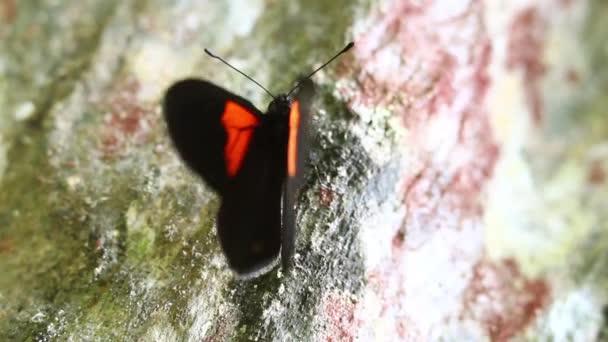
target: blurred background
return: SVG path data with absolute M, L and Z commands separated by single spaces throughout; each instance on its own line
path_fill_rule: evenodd
M 0 341 L 510 341 L 608 341 L 608 71 L 608 3 L 600 0 L 425 0 L 291 1 L 269 0 L 198 1 L 0 0 Z M 318 91 L 314 109 L 310 170 L 298 201 L 298 233 L 294 268 L 288 271 L 277 269 L 249 281 L 236 280 L 219 248 L 214 219 L 221 200 L 182 164 L 169 141 L 160 106 L 166 88 L 183 77 L 202 77 L 245 97 L 264 110 L 271 99 L 253 83 L 203 53 L 209 48 L 277 94 L 288 90 L 297 77 L 319 66 L 352 39 L 356 48 L 313 77 Z

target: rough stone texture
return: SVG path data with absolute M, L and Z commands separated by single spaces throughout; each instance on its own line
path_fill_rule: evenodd
M 606 174 L 608 167 L 608 22 L 608 7 L 602 0 L 322 1 L 102 1 L 0 0 L 0 340 L 274 341 L 593 340 L 608 339 L 608 185 Z M 208 46 L 275 92 L 287 89 L 296 76 L 313 68 L 352 39 L 357 43 L 354 51 L 314 77 L 318 88 L 310 173 L 299 200 L 299 230 L 295 268 L 287 272 L 276 269 L 251 281 L 237 281 L 227 267 L 216 240 L 213 221 L 220 201 L 178 159 L 168 140 L 159 106 L 164 90 L 175 80 L 188 76 L 202 76 L 252 99 L 262 109 L 269 100 L 259 88 L 201 52 Z

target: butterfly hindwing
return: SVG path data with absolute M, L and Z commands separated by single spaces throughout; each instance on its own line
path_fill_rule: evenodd
M 181 157 L 192 170 L 202 177 L 206 183 L 221 195 L 231 172 L 234 173 L 242 161 L 242 157 L 246 152 L 247 143 L 243 142 L 250 139 L 255 123 L 259 123 L 261 114 L 250 102 L 237 95 L 203 80 L 187 79 L 178 82 L 171 86 L 166 94 L 163 105 L 163 109 L 170 136 Z M 231 150 L 226 149 L 230 146 Z
M 284 266 L 288 267 L 293 255 L 295 246 L 295 207 L 298 191 L 303 182 L 305 174 L 310 136 L 310 132 L 309 127 L 311 118 L 310 114 L 312 101 L 315 92 L 313 82 L 309 79 L 302 80 L 302 82 L 292 102 L 289 117 L 289 130 L 287 148 L 287 178 L 285 184 L 285 191 L 283 197 L 283 207 L 282 218 L 283 222 L 281 259 Z
M 271 264 L 278 258 L 281 245 L 281 200 L 285 178 L 285 146 L 276 141 L 276 135 L 272 134 L 272 127 L 262 124 L 253 133 L 248 152 L 243 161 L 240 171 L 227 183 L 218 217 L 218 222 L 220 241 L 232 268 L 241 275 L 253 274 Z

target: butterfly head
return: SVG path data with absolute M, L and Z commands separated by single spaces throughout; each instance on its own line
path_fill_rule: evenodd
M 289 113 L 291 104 L 291 100 L 284 94 L 280 94 L 270 102 L 267 113 L 271 115 L 282 115 L 287 116 Z

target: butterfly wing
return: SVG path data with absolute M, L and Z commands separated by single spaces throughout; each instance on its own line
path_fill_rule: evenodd
M 272 127 L 262 124 L 253 133 L 249 149 L 243 161 L 240 171 L 230 179 L 224 192 L 222 203 L 218 216 L 218 223 L 220 240 L 232 268 L 241 275 L 246 276 L 253 275 L 274 264 L 279 255 L 281 247 L 281 200 L 285 178 L 285 161 L 284 154 L 285 148 L 271 131 Z
M 169 88 L 164 98 L 163 109 L 170 136 L 180 156 L 191 169 L 200 176 L 212 188 L 221 195 L 225 187 L 230 173 L 236 173 L 244 155 L 254 127 L 259 124 L 261 112 L 254 107 L 249 101 L 222 88 L 202 80 L 192 79 L 186 79 L 176 83 Z
M 300 86 L 292 103 L 289 115 L 289 128 L 287 152 L 287 179 L 285 185 L 285 192 L 283 196 L 283 222 L 281 258 L 284 267 L 288 268 L 294 252 L 295 244 L 295 206 L 298 191 L 303 182 L 306 169 L 306 163 L 308 155 L 310 132 L 309 128 L 311 119 L 310 114 L 312 100 L 315 92 L 313 82 L 309 79 L 305 79 Z
M 208 82 L 190 79 L 178 82 L 169 89 L 164 100 L 164 112 L 170 135 L 182 159 L 194 171 L 223 198 L 217 220 L 218 234 L 222 248 L 232 269 L 242 276 L 251 275 L 273 263 L 278 258 L 281 242 L 281 198 L 284 181 L 285 149 L 264 123 L 260 112 L 248 101 Z

